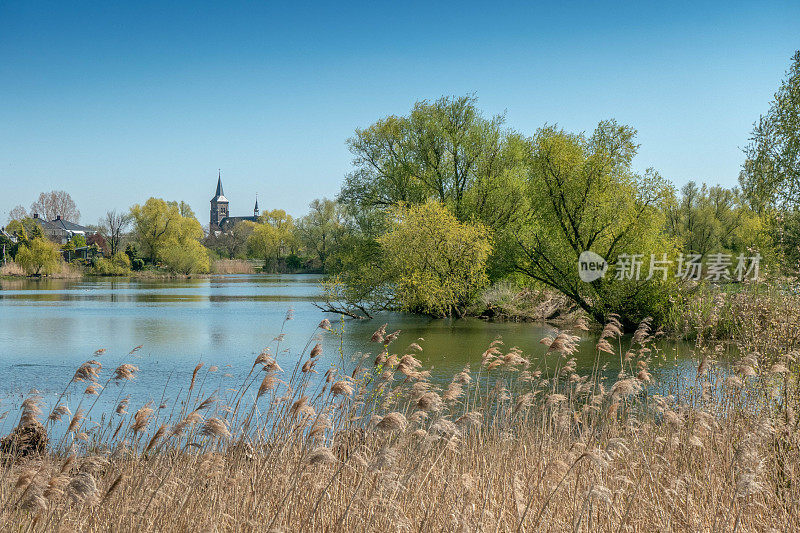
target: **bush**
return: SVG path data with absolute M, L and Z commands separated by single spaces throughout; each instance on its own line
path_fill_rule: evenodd
M 304 266 L 304 261 L 300 257 L 295 254 L 290 254 L 292 255 L 287 256 L 285 260 L 287 269 L 291 271 L 296 271 L 302 269 Z
M 99 275 L 118 276 L 131 274 L 131 262 L 128 256 L 124 252 L 119 252 L 110 259 L 99 257 L 93 261 L 93 272 Z
M 475 299 L 481 289 L 487 285 L 486 263 L 492 249 L 492 245 L 488 230 L 484 225 L 461 222 L 440 202 L 430 201 L 424 204 L 399 209 L 390 230 L 378 239 L 383 251 L 384 263 L 390 284 L 405 309 L 434 316 L 463 316 L 467 308 Z
M 165 267 L 170 271 L 175 273 L 188 275 L 198 273 L 208 273 L 210 270 L 210 263 L 207 251 L 203 245 L 197 241 L 192 240 L 188 240 L 181 244 L 170 244 L 161 254 L 161 259 Z
M 57 246 L 45 238 L 38 237 L 29 241 L 27 245 L 20 246 L 15 260 L 17 264 L 23 268 L 28 274 L 37 276 L 51 274 L 60 270 L 60 259 L 61 255 Z

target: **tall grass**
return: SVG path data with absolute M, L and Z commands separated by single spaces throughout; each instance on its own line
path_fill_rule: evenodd
M 784 353 L 768 366 L 748 347 L 728 371 L 716 365 L 723 348 L 699 343 L 695 371 L 658 382 L 654 363 L 662 357 L 647 320 L 629 337 L 623 337 L 616 321 L 607 324 L 597 345 L 594 368 L 578 373 L 574 357 L 581 339 L 569 330 L 542 339 L 547 355 L 533 359 L 498 340 L 446 384 L 434 384 L 421 361 L 425 341 L 398 347 L 396 334 L 381 328 L 371 338 L 377 355 L 365 356 L 345 373 L 343 364 L 322 368 L 320 336 L 341 334 L 323 321 L 293 366 L 277 360 L 283 336 L 256 358 L 240 386 L 232 390 L 206 389 L 214 369 L 198 364 L 174 405 L 131 405 L 124 397 L 111 413 L 93 412 L 99 396 L 137 376 L 138 368 L 125 364 L 109 372 L 95 359 L 80 366 L 58 401 L 46 406 L 34 395 L 22 406 L 21 427 L 47 429 L 52 438 L 45 453 L 37 453 L 20 437 L 4 440 L 5 455 L 0 478 L 0 529 L 28 531 L 206 531 L 654 531 L 677 530 L 737 531 L 794 530 L 800 529 L 798 484 L 797 375 L 794 353 Z M 80 405 L 65 405 L 69 389 L 87 390 Z M 770 339 L 777 353 L 781 339 Z M 611 364 L 622 371 L 608 376 Z
M 253 266 L 249 261 L 240 259 L 221 259 L 213 261 L 211 268 L 211 272 L 215 274 L 252 274 L 256 272 Z
M 519 321 L 565 320 L 574 320 L 579 313 L 579 309 L 569 298 L 551 289 L 539 289 L 521 288 L 515 284 L 507 282 L 499 282 L 486 289 L 480 296 L 473 309 L 469 310 L 473 314 L 502 320 Z
M 81 268 L 72 264 L 60 260 L 58 271 L 46 275 L 50 279 L 78 279 L 83 276 L 83 272 Z M 16 263 L 12 261 L 8 261 L 5 265 L 0 265 L 0 276 L 26 277 L 30 275 L 25 270 Z
M 673 327 L 675 333 L 702 343 L 711 340 L 726 340 L 745 349 L 749 349 L 774 359 L 785 353 L 800 349 L 800 300 L 796 295 L 797 287 L 787 281 L 783 283 L 757 283 L 735 284 L 722 288 L 710 286 L 702 286 L 683 303 L 679 320 Z
M 27 275 L 24 269 L 17 264 L 13 261 L 9 261 L 4 264 L 0 266 L 0 275 L 9 276 L 23 276 Z

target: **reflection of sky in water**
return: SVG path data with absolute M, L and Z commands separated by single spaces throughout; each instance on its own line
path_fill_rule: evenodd
M 279 334 L 288 308 L 294 308 L 294 320 L 285 323 L 286 336 L 277 360 L 289 372 L 323 318 L 330 318 L 335 330 L 339 325 L 338 317 L 323 313 L 312 304 L 319 290 L 318 277 L 279 275 L 257 276 L 237 275 L 194 280 L 158 281 L 103 280 L 0 281 L 0 412 L 12 411 L 0 424 L 0 433 L 5 433 L 16 421 L 16 408 L 30 390 L 35 388 L 52 404 L 80 363 L 93 358 L 93 352 L 100 347 L 108 350 L 98 358 L 104 365 L 104 381 L 115 366 L 128 361 L 141 368 L 136 381 L 125 385 L 124 392 L 112 383 L 93 412 L 98 416 L 107 411 L 120 395 L 131 395 L 131 411 L 150 399 L 160 403 L 162 393 L 169 401 L 184 393 L 196 363 L 219 366 L 219 372 L 206 378 L 206 390 L 236 388 L 252 365 L 253 358 Z M 540 357 L 547 349 L 538 341 L 554 329 L 543 324 L 486 322 L 477 319 L 459 320 L 436 320 L 387 312 L 372 321 L 346 321 L 342 345 L 348 362 L 357 352 L 374 352 L 381 347 L 368 342 L 373 331 L 386 321 L 389 330 L 402 329 L 403 333 L 392 347 L 402 354 L 409 343 L 424 337 L 422 361 L 433 368 L 433 379 L 448 383 L 453 374 L 469 363 L 475 372 L 480 365 L 480 355 L 496 337 L 502 336 L 505 348 L 519 346 L 524 353 Z M 663 344 L 668 363 L 653 369 L 654 377 L 676 374 L 676 355 L 689 353 L 686 345 Z M 328 365 L 338 362 L 339 339 L 328 333 L 323 334 L 323 359 L 317 368 L 322 376 Z M 596 357 L 594 335 L 583 334 L 582 349 L 577 355 L 579 371 L 589 371 Z M 75 385 L 68 404 L 74 412 L 84 387 Z M 609 363 L 609 375 L 616 374 L 620 359 L 603 354 L 603 360 Z M 126 354 L 138 344 L 143 348 L 131 357 Z

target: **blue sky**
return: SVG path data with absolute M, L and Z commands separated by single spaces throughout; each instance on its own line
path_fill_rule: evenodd
M 570 130 L 590 131 L 599 120 L 612 117 L 638 128 L 641 149 L 635 163 L 638 168 L 654 167 L 679 186 L 690 180 L 735 186 L 750 126 L 766 108 L 800 42 L 800 2 L 492 2 L 267 3 L 263 2 L 41 2 L 0 0 L 0 224 L 15 204 L 29 205 L 42 190 L 65 189 L 77 200 L 84 223 L 94 223 L 108 208 L 124 209 L 151 196 L 188 201 L 205 225 L 219 167 L 234 216 L 250 212 L 256 191 L 262 208 L 281 208 L 301 216 L 312 198 L 335 195 L 352 160 L 344 142 L 356 127 L 364 127 L 384 115 L 406 113 L 416 100 L 474 93 L 486 114 L 507 112 L 509 126 L 529 134 L 545 123 L 556 123 Z

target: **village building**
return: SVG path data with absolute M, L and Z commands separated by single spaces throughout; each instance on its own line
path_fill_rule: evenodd
M 94 233 L 88 228 L 66 220 L 59 215 L 52 221 L 48 221 L 39 217 L 38 213 L 33 213 L 33 221 L 40 225 L 45 236 L 55 243 L 63 245 L 69 241 L 75 236 L 80 235 L 85 238 Z
M 257 195 L 256 197 L 253 216 L 230 216 L 229 207 L 230 202 L 224 195 L 223 187 L 221 181 L 221 173 L 219 173 L 217 186 L 215 195 L 211 200 L 209 228 L 209 233 L 223 233 L 228 231 L 234 227 L 237 223 L 245 221 L 257 222 L 260 215 Z

